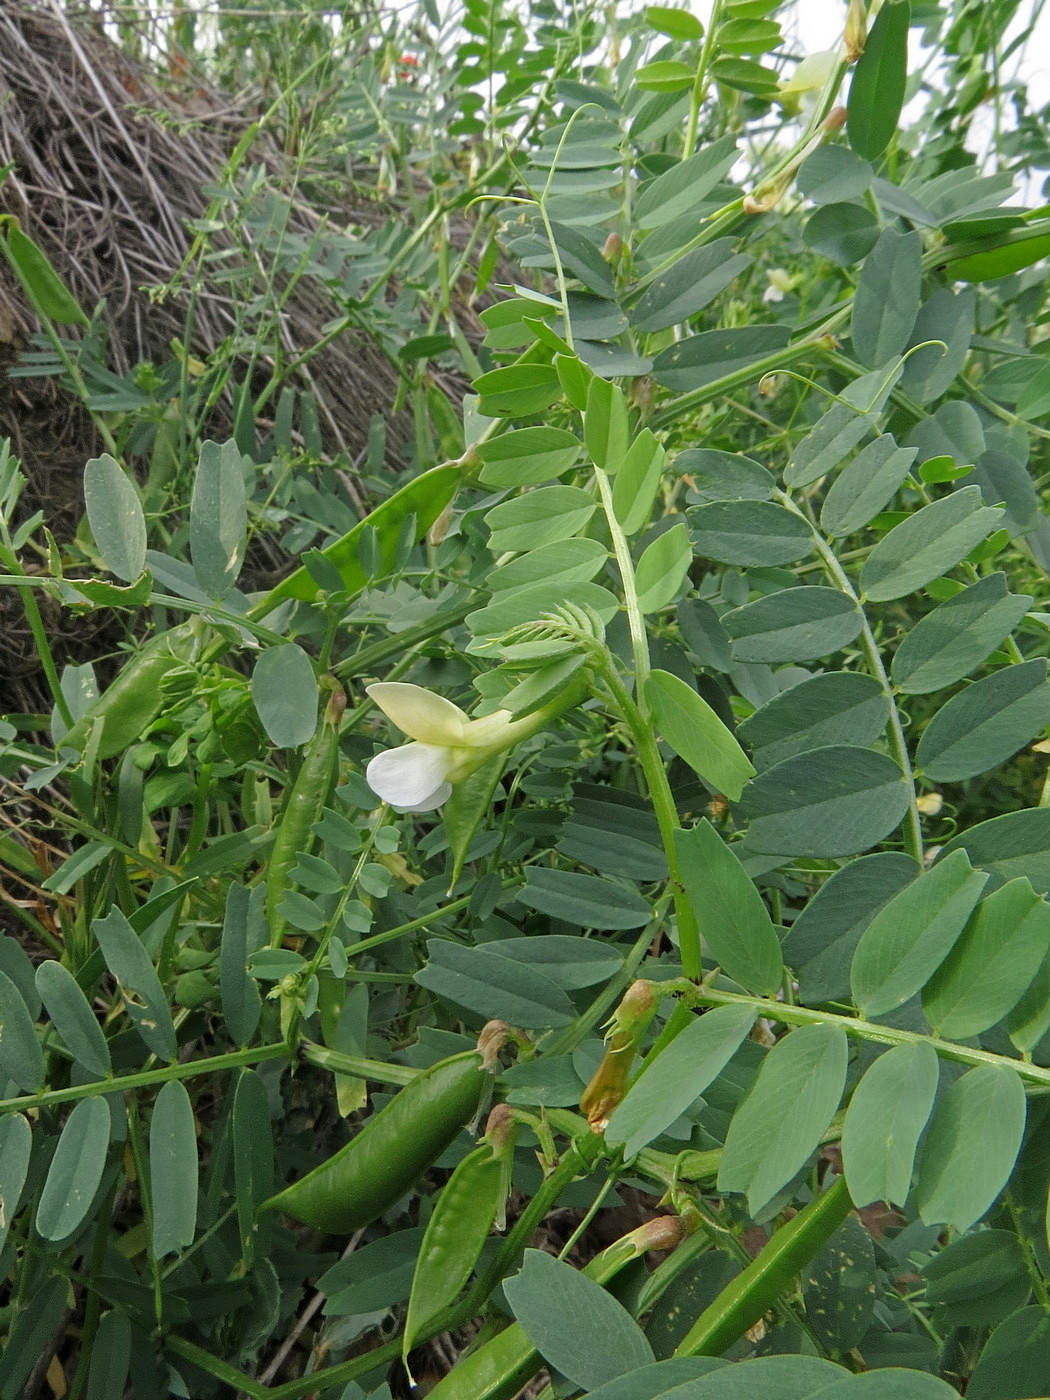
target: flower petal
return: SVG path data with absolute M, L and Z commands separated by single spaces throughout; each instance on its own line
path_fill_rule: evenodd
M 374 757 L 367 766 L 366 777 L 370 787 L 382 800 L 399 809 L 423 811 L 435 808 L 447 799 L 451 789 L 446 779 L 453 755 L 447 748 L 421 743 L 411 743 L 395 749 L 383 751 Z
M 461 743 L 464 727 L 469 722 L 466 714 L 457 706 L 445 698 L 416 685 L 398 682 L 379 682 L 366 687 L 367 693 L 392 722 L 410 737 L 425 744 L 436 745 L 450 745 Z

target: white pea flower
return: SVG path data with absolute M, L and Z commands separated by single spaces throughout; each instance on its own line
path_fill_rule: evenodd
M 781 96 L 787 96 L 815 91 L 823 87 L 840 62 L 839 51 L 831 50 L 809 55 L 801 60 L 794 70 L 790 78 L 780 81 L 779 92 Z
M 551 715 L 548 710 L 536 712 L 515 721 L 506 709 L 472 720 L 454 703 L 421 687 L 409 683 L 383 682 L 367 686 L 367 693 L 393 723 L 415 741 L 377 754 L 366 767 L 368 785 L 381 799 L 400 811 L 433 811 L 447 800 L 455 783 L 460 782 L 493 757 L 544 726 Z

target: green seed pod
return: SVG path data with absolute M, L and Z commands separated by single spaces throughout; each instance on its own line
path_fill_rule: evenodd
M 486 1082 L 481 1054 L 470 1050 L 437 1063 L 421 1073 L 365 1124 L 361 1132 L 325 1163 L 262 1204 L 261 1210 L 276 1209 L 327 1233 L 346 1235 L 376 1219 L 410 1189 L 421 1174 L 440 1156 L 478 1109 Z

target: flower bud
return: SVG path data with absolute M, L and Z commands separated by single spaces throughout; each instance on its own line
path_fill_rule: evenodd
M 867 34 L 867 18 L 864 0 L 850 0 L 844 35 L 847 63 L 853 65 L 864 51 Z
M 594 1133 L 603 1133 L 613 1112 L 625 1095 L 633 1060 L 645 1032 L 655 1013 L 657 1002 L 650 981 L 638 980 L 630 987 L 611 1018 L 606 1050 L 597 1070 L 579 1100 L 580 1109 L 586 1116 Z
M 477 1040 L 477 1049 L 482 1057 L 482 1069 L 492 1070 L 496 1063 L 497 1057 L 511 1032 L 511 1028 L 506 1022 L 498 1020 L 489 1020 L 482 1029 Z
M 617 232 L 613 231 L 608 236 L 602 249 L 602 258 L 607 262 L 614 265 L 620 261 L 624 247 L 622 238 Z

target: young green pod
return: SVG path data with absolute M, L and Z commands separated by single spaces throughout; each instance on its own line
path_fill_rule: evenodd
M 519 1323 L 513 1323 L 465 1358 L 429 1392 L 429 1400 L 512 1400 L 543 1363 L 542 1358 Z M 627 1264 L 650 1250 L 673 1248 L 683 1237 L 684 1229 L 674 1217 L 660 1216 L 630 1232 L 601 1253 L 582 1270 L 584 1275 L 604 1286 Z
M 407 1357 L 417 1337 L 461 1291 L 478 1262 L 481 1252 L 506 1199 L 508 1170 L 513 1157 L 517 1129 L 510 1108 L 500 1103 L 490 1113 L 484 1141 L 457 1166 L 441 1193 L 425 1231 L 417 1261 L 407 1311 L 402 1353 L 407 1365 Z
M 96 755 L 101 759 L 113 757 L 130 747 L 161 712 L 164 706 L 163 681 L 168 674 L 192 658 L 197 644 L 198 631 L 195 623 L 185 623 L 154 637 L 134 655 L 103 694 L 60 739 L 56 747 L 83 750 L 87 744 L 94 724 L 103 726 Z
M 261 1210 L 275 1209 L 327 1233 L 346 1235 L 372 1222 L 408 1192 L 420 1175 L 438 1158 L 477 1111 L 486 1085 L 482 1055 L 470 1050 L 441 1061 L 422 1072 L 366 1123 L 361 1132 L 327 1161 L 262 1204 Z
M 339 747 L 339 727 L 347 698 L 341 687 L 336 687 L 330 695 L 322 721 L 310 742 L 298 774 L 285 800 L 266 872 L 266 914 L 271 948 L 281 947 L 287 922 L 280 911 L 291 873 L 301 853 L 308 851 L 313 841 L 312 828 L 320 819 L 337 775 Z

